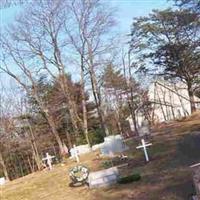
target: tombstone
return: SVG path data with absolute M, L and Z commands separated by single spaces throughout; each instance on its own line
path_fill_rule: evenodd
M 41 160 L 46 161 L 50 171 L 51 169 L 52 171 L 52 159 L 56 157 L 54 156 L 52 156 L 47 153 L 46 152 L 46 157 Z
M 6 181 L 5 177 L 0 177 L 0 184 L 1 186 L 5 184 L 6 182 Z
M 145 147 L 153 145 L 150 143 L 145 143 L 145 141 L 146 140 L 142 139 L 141 140 L 142 145 L 136 147 L 136 149 L 144 148 L 143 149 L 144 153 L 146 162 L 149 162 L 149 158 L 147 150 L 147 148 Z
M 200 200 L 200 163 L 190 166 L 192 168 L 193 172 L 193 180 L 196 192 L 196 196 L 193 197 L 193 199 Z
M 148 120 L 144 120 L 141 125 L 141 127 L 139 127 L 138 132 L 139 132 L 139 136 L 141 137 L 150 135 L 149 123 Z
M 75 149 L 74 146 L 70 150 L 71 159 L 72 158 L 76 158 L 76 154 L 78 154 L 78 156 L 84 154 L 91 152 L 92 149 L 90 148 L 88 144 L 87 145 L 83 145 L 75 146 Z
M 100 147 L 101 153 L 104 155 L 110 156 L 116 153 L 120 153 L 124 151 L 128 150 L 128 148 L 125 144 L 121 135 L 117 135 L 113 136 L 114 135 L 110 136 L 104 138 L 104 142 Z
M 119 176 L 119 172 L 117 168 L 118 167 L 113 167 L 111 168 L 95 172 L 91 172 L 89 175 L 88 179 L 89 187 L 91 188 L 95 188 L 108 186 L 116 183 Z
M 101 143 L 99 144 L 93 145 L 92 147 L 92 151 L 97 151 L 95 150 L 101 149 L 104 144 L 105 143 Z

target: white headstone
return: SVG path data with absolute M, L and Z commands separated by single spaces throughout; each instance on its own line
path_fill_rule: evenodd
M 141 142 L 143 144 L 135 148 L 138 149 L 143 148 L 144 153 L 146 161 L 149 162 L 149 158 L 148 153 L 146 148 L 147 146 L 151 146 L 153 144 L 149 143 L 145 143 L 144 139 L 141 139 Z
M 6 181 L 5 177 L 1 177 L 0 180 L 0 185 L 4 185 L 6 182 Z
M 102 143 L 98 144 L 92 146 L 92 151 L 94 151 L 101 148 L 104 144 L 105 143 Z
M 91 152 L 92 149 L 88 146 L 90 145 L 78 145 L 80 146 L 75 146 L 75 149 L 74 146 L 70 150 L 70 152 L 71 158 L 75 158 L 75 154 L 77 153 L 79 155 L 85 154 Z
M 104 138 L 104 142 L 101 146 L 100 148 L 101 152 L 103 155 L 107 155 L 108 156 L 116 153 L 120 153 L 127 150 L 128 148 L 125 144 L 121 135 L 118 135 L 114 136 L 109 136 Z
M 47 163 L 47 164 L 50 170 L 52 170 L 52 159 L 56 157 L 54 156 L 52 156 L 47 153 L 46 152 L 46 157 L 41 160 L 48 162 Z

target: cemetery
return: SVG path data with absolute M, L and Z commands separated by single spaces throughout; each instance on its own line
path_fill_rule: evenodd
M 99 200 L 104 199 L 146 199 L 150 200 L 156 199 L 160 199 L 160 194 L 164 194 L 171 199 L 189 199 L 192 195 L 196 194 L 193 180 L 194 168 L 199 166 L 190 167 L 200 161 L 200 155 L 192 156 L 186 151 L 181 154 L 180 150 L 183 151 L 188 147 L 194 145 L 192 142 L 188 143 L 181 142 L 188 136 L 188 131 L 190 131 L 189 137 L 196 137 L 200 129 L 200 120 L 199 122 L 200 112 L 189 118 L 179 122 L 175 122 L 165 125 L 159 129 L 159 133 L 155 128 L 155 135 L 148 141 L 144 140 L 146 145 L 151 142 L 152 146 L 146 146 L 149 162 L 147 162 L 144 153 L 143 148 L 137 149 L 142 144 L 140 139 L 136 140 L 127 140 L 126 144 L 130 148 L 123 153 L 129 157 L 123 161 L 129 165 L 117 164 L 115 167 L 112 163 L 106 166 L 102 165 L 103 161 L 115 159 L 108 156 L 97 157 L 95 152 L 90 152 L 79 156 L 80 161 L 77 163 L 76 159 L 69 159 L 62 164 L 53 165 L 52 171 L 41 171 L 12 181 L 1 186 L 3 193 L 3 199 L 10 200 L 16 199 L 17 200 L 26 199 L 30 200 L 41 199 L 59 200 L 70 199 L 80 199 L 91 200 L 95 199 Z M 70 179 L 69 175 L 70 169 L 78 165 L 83 165 L 88 167 L 90 171 L 88 179 L 91 185 L 84 185 L 76 187 L 69 187 Z M 117 183 L 115 177 L 121 176 L 126 177 L 133 174 L 138 174 L 142 177 L 139 180 L 128 182 L 124 184 Z M 110 182 L 102 181 L 102 177 L 110 177 Z M 105 184 L 102 188 L 101 184 Z M 188 150 L 193 152 L 193 149 Z M 200 149 L 197 146 L 195 148 Z
M 0 0 L 0 200 L 200 200 L 200 0 Z

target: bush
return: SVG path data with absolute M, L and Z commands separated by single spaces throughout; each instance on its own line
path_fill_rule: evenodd
M 131 183 L 132 182 L 139 181 L 141 178 L 140 174 L 132 174 L 132 175 L 124 177 L 119 178 L 118 183 L 121 184 Z
M 90 131 L 88 135 L 89 135 L 89 139 L 92 146 L 96 144 L 98 144 L 104 142 L 104 136 L 103 131 L 99 128 L 97 128 L 92 131 Z M 82 145 L 87 144 L 87 142 L 85 138 L 84 134 L 80 134 L 80 136 L 76 138 L 76 145 Z
M 89 132 L 89 138 L 91 145 L 99 144 L 100 143 L 104 142 L 104 135 L 103 131 L 99 128 L 95 129 L 94 130 Z

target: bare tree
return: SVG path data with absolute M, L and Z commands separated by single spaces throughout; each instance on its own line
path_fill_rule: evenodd
M 89 75 L 91 87 L 101 125 L 101 126 L 107 136 L 109 133 L 105 120 L 105 115 L 102 103 L 102 99 L 100 87 L 101 87 L 98 81 L 98 72 L 101 67 L 107 62 L 108 56 L 113 47 L 113 45 L 109 36 L 111 30 L 114 24 L 114 21 L 112 9 L 108 9 L 105 4 L 98 0 L 93 0 L 89 1 L 83 0 L 75 0 L 69 3 L 70 17 L 71 23 L 66 24 L 65 29 L 69 39 L 69 41 L 75 52 L 79 55 L 81 62 L 81 72 L 82 74 L 84 69 Z M 83 111 L 84 109 L 84 96 L 83 98 Z
M 59 76 L 59 83 L 63 93 L 66 99 L 66 105 L 69 110 L 72 123 L 74 128 L 74 131 L 77 135 L 80 130 L 84 129 L 84 125 L 80 117 L 79 117 L 76 105 L 66 77 L 67 71 L 66 52 L 69 51 L 67 48 L 68 47 L 65 39 L 64 38 L 63 27 L 65 23 L 67 23 L 68 18 L 67 11 L 67 7 L 66 3 L 60 0 L 56 1 L 45 1 L 41 0 L 39 5 L 32 3 L 29 8 L 29 11 L 20 17 L 17 21 L 18 25 L 16 31 L 15 38 L 26 46 L 26 50 L 32 57 L 35 61 L 39 62 L 42 67 L 53 79 L 57 81 L 57 76 Z
M 0 70 L 4 72 L 14 79 L 24 90 L 28 96 L 32 96 L 34 98 L 42 112 L 43 112 L 51 129 L 52 133 L 54 136 L 59 146 L 60 152 L 62 155 L 62 142 L 60 138 L 59 134 L 56 129 L 55 123 L 53 118 L 50 114 L 47 108 L 47 107 L 41 99 L 39 95 L 37 84 L 37 80 L 36 76 L 38 75 L 38 68 L 35 68 L 34 63 L 30 63 L 29 60 L 29 55 L 21 49 L 23 46 L 19 43 L 15 36 L 10 34 L 9 40 L 5 38 L 1 38 L 2 46 L 2 60 L 0 68 Z

